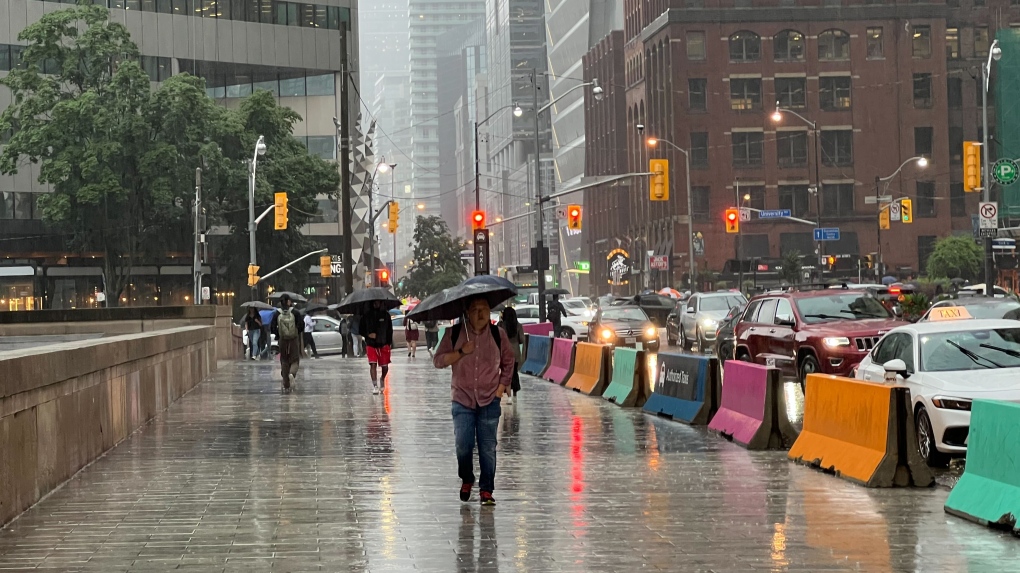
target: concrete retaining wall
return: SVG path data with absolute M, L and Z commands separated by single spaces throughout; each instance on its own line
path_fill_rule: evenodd
M 216 369 L 217 329 L 211 326 L 190 326 L 154 332 L 115 336 L 0 353 L 0 525 L 7 523 L 177 400 Z

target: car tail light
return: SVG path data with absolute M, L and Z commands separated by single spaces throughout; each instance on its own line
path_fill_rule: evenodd
M 901 294 L 902 290 L 900 286 L 890 286 L 888 290 L 889 294 L 891 295 L 898 296 Z

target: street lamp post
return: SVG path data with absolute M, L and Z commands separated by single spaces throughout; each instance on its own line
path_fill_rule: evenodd
M 696 265 L 694 257 L 693 202 L 691 188 L 691 176 L 689 151 L 682 148 L 667 140 L 655 138 L 649 138 L 647 142 L 649 146 L 654 147 L 659 143 L 664 143 L 683 154 L 685 158 L 686 176 L 687 207 L 688 213 L 688 241 L 689 269 L 691 289 L 692 292 L 697 292 L 696 277 Z
M 393 269 L 391 273 L 391 284 L 396 284 L 397 262 L 397 229 L 390 229 L 393 241 Z M 386 169 L 380 169 L 384 172 L 388 170 L 390 174 L 391 186 L 390 200 L 395 201 L 395 194 L 394 177 L 397 164 L 393 163 L 394 164 L 385 164 Z
M 987 100 L 992 60 L 999 61 L 1003 55 L 997 39 L 991 44 L 988 57 L 982 68 L 982 119 L 983 123 L 982 142 L 983 170 L 983 201 L 990 202 L 990 184 L 991 186 L 989 163 L 988 126 L 988 119 Z M 993 258 L 992 237 L 986 237 L 984 241 L 985 253 L 984 270 L 985 296 L 994 296 Z
M 877 244 L 876 277 L 880 283 L 883 264 L 883 250 L 881 240 L 881 211 L 889 206 L 883 208 L 879 187 L 881 183 L 885 182 L 888 189 L 888 182 L 897 176 L 905 166 L 912 162 L 916 161 L 920 168 L 925 168 L 928 164 L 928 160 L 923 156 L 916 156 L 910 158 L 905 161 L 890 175 L 885 177 L 875 176 L 875 197 L 877 209 Z
M 795 111 L 787 108 L 780 107 L 778 100 L 775 109 L 771 117 L 773 121 L 777 123 L 781 122 L 784 113 L 788 113 L 798 118 L 811 128 L 815 142 L 814 151 L 815 159 L 814 163 L 816 210 L 816 224 L 818 228 L 822 228 L 820 220 L 822 211 L 821 196 L 820 167 L 820 148 L 821 144 L 819 127 L 817 123 L 812 121 Z M 823 243 L 816 241 L 816 249 L 817 261 L 824 254 L 822 250 Z
M 256 227 L 254 202 L 255 196 L 255 182 L 257 163 L 258 157 L 265 154 L 266 150 L 265 137 L 260 135 L 256 143 L 252 159 L 250 163 L 249 176 L 249 192 L 248 196 L 249 208 L 249 245 L 250 265 L 257 265 L 256 248 Z M 253 294 L 256 287 L 252 287 Z
M 512 107 L 514 116 L 520 118 L 523 114 L 523 110 L 516 103 L 509 106 L 505 106 L 496 110 L 483 120 L 474 122 L 474 154 L 475 196 L 475 210 L 480 210 L 480 168 L 479 164 L 480 160 L 479 143 L 479 127 L 489 121 L 496 115 L 501 112 Z

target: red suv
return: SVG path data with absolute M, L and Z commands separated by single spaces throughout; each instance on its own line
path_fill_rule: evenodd
M 735 330 L 735 358 L 778 367 L 785 376 L 796 376 L 802 385 L 807 374 L 818 372 L 849 377 L 853 369 L 875 345 L 885 332 L 907 323 L 896 320 L 883 304 L 866 290 L 821 288 L 817 290 L 798 290 L 762 294 L 751 299 Z

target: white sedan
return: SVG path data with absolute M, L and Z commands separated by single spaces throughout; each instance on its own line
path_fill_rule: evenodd
M 561 337 L 572 337 L 576 335 L 581 339 L 586 339 L 588 334 L 588 329 L 589 319 L 585 317 L 572 314 L 561 317 Z M 522 324 L 535 324 L 539 323 L 539 312 L 538 305 L 515 305 L 515 309 L 517 313 L 518 321 Z M 571 308 L 567 307 L 568 314 L 572 312 Z
M 995 319 L 964 319 L 918 323 L 895 328 L 886 334 L 858 366 L 856 378 L 876 382 L 893 381 L 909 388 L 914 409 L 917 435 L 921 454 L 931 466 L 944 465 L 951 455 L 961 455 L 966 452 L 972 400 L 981 399 L 1020 402 L 1020 329 L 1016 321 Z

